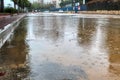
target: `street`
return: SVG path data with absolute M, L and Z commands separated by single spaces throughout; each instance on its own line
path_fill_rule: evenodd
M 4 75 L 6 76 L 0 77 L 0 79 L 5 80 L 12 80 L 10 79 L 19 80 L 119 80 L 120 78 L 120 22 L 120 18 L 115 17 L 117 18 L 101 17 L 100 16 L 94 17 L 84 16 L 70 15 L 66 15 L 58 14 L 60 15 L 46 13 L 48 14 L 29 14 L 29 16 L 24 18 L 24 19 L 8 40 L 0 50 L 0 70 L 7 73 Z

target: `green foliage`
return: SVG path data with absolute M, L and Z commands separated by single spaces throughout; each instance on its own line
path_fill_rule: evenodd
M 27 7 L 27 8 L 31 7 L 31 4 L 29 0 L 10 0 L 13 1 L 15 5 L 17 5 L 22 8 Z
M 54 7 L 54 4 L 44 4 L 36 2 L 35 1 L 32 5 L 32 8 L 35 9 L 51 9 L 49 8 Z
M 4 9 L 4 12 L 7 13 L 17 13 L 17 10 L 11 7 L 8 7 Z

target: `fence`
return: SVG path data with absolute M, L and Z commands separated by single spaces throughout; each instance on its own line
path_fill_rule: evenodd
M 69 7 L 57 8 L 53 8 L 49 10 L 52 11 L 57 11 L 61 10 L 66 11 L 73 11 L 74 9 L 74 7 L 70 6 Z M 86 11 L 87 10 L 87 6 L 86 5 L 82 5 L 80 6 L 76 6 L 78 11 Z M 80 9 L 79 10 L 79 8 L 80 8 Z

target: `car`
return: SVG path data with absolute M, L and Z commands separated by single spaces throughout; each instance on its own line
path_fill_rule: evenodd
M 43 12 L 48 13 L 49 13 L 49 10 L 47 10 Z
M 60 9 L 58 12 L 61 13 L 65 12 L 64 11 Z

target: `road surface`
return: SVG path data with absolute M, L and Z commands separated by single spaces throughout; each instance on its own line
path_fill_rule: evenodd
M 87 17 L 85 16 L 81 17 L 74 15 L 69 15 L 43 14 L 39 14 L 39 16 L 35 14 L 30 14 L 28 18 L 27 16 L 21 23 L 10 38 L 1 49 L 0 52 L 0 70 L 7 73 L 5 75 L 0 78 L 8 80 L 14 79 L 31 80 L 119 80 L 120 78 L 120 22 L 119 24 L 120 20 L 119 18 L 97 17 L 96 18 L 92 17 Z

